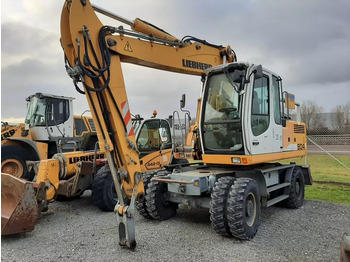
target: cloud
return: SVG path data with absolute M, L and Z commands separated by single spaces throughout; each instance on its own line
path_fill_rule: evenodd
M 350 95 L 349 85 L 350 81 L 350 32 L 348 28 L 350 21 L 350 1 L 340 0 L 335 4 L 331 1 L 262 1 L 251 0 L 247 1 L 161 1 L 153 0 L 147 1 L 117 2 L 110 0 L 97 0 L 93 3 L 131 20 L 138 17 L 152 23 L 179 38 L 190 34 L 215 44 L 230 45 L 237 53 L 239 60 L 262 64 L 278 74 L 283 78 L 285 90 L 296 93 L 298 101 L 319 99 L 327 112 L 339 103 L 344 104 Z M 60 34 L 59 30 L 61 2 L 35 0 L 31 1 L 16 1 L 4 0 L 2 6 L 2 117 L 22 117 L 25 109 L 24 97 L 36 92 L 47 92 L 55 94 L 78 97 L 74 102 L 78 115 L 88 107 L 84 97 L 77 94 L 64 70 L 63 53 L 59 43 Z M 198 77 L 176 74 L 123 64 L 124 76 L 132 114 L 143 113 L 147 116 L 155 109 L 164 117 L 179 107 L 179 102 L 182 92 L 187 94 L 187 105 L 194 114 L 201 87 L 201 83 Z M 122 23 L 103 17 L 104 24 L 118 26 Z
M 2 67 L 21 62 L 25 59 L 32 58 L 43 61 L 51 62 L 52 60 L 56 61 L 58 58 L 63 59 L 63 52 L 59 42 L 59 38 L 57 34 L 27 25 L 22 22 L 8 22 L 1 24 L 1 29 L 2 37 L 1 41 L 2 47 L 1 53 L 2 57 Z

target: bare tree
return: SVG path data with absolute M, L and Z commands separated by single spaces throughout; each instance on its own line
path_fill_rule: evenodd
M 309 100 L 303 102 L 300 108 L 302 122 L 304 122 L 309 130 L 314 130 L 319 128 L 323 128 L 324 126 L 323 108 L 322 107 L 317 105 L 315 101 L 309 101 Z
M 332 125 L 337 131 L 344 132 L 345 130 L 350 128 L 350 101 L 345 105 L 339 105 L 332 109 Z

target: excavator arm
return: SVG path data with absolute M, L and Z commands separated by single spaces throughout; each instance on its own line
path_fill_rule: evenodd
M 231 48 L 214 45 L 192 37 L 185 38 L 181 41 L 160 29 L 139 19 L 132 21 L 124 19 L 101 8 L 92 6 L 88 0 L 73 0 L 65 2 L 62 12 L 61 21 L 61 42 L 65 55 L 67 72 L 72 78 L 78 92 L 85 94 L 96 125 L 100 148 L 105 152 L 119 199 L 119 203 L 115 209 L 117 216 L 120 244 L 133 249 L 136 245 L 133 220 L 135 199 L 142 201 L 144 194 L 138 153 L 135 142 L 135 138 L 131 123 L 131 118 L 121 65 L 121 61 L 162 70 L 194 75 L 201 75 L 204 69 L 221 64 L 226 61 L 231 62 L 235 60 L 235 55 Z M 104 26 L 97 16 L 95 10 L 130 25 L 133 30 L 127 30 L 122 27 Z M 131 200 L 130 206 L 124 205 L 121 188 L 121 184 L 126 194 Z M 83 91 L 79 86 L 80 81 L 83 85 Z

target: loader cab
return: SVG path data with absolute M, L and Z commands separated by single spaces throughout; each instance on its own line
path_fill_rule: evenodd
M 141 158 L 154 152 L 173 148 L 172 147 L 172 141 L 171 130 L 170 125 L 168 121 L 164 119 L 150 118 L 152 119 L 133 121 L 133 124 L 136 135 L 136 141 L 138 149 L 140 153 L 140 158 Z
M 280 77 L 272 72 L 259 66 L 247 63 L 232 63 L 211 68 L 205 72 L 207 75 L 203 90 L 203 101 L 201 111 L 201 123 L 200 127 L 202 147 L 204 154 L 209 155 L 255 155 L 271 153 L 277 153 L 282 151 L 282 139 L 281 94 L 282 94 Z M 232 162 L 227 164 L 233 164 L 236 159 L 232 158 Z M 241 161 L 239 156 L 237 161 Z
M 37 93 L 34 95 L 30 96 L 25 100 L 28 102 L 27 107 L 27 113 L 25 119 L 26 130 L 28 129 L 33 139 L 39 141 L 45 141 L 50 140 L 51 137 L 73 137 L 73 114 L 72 101 L 74 98 Z

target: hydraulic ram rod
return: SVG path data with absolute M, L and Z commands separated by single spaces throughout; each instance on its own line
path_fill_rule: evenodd
M 92 4 L 93 9 L 97 12 L 107 16 L 111 18 L 119 21 L 128 25 L 133 26 L 134 26 L 134 21 L 121 17 L 121 16 L 111 12 L 105 9 L 98 6 Z

